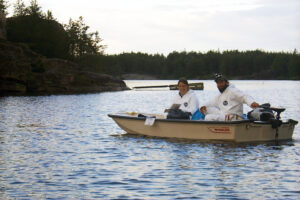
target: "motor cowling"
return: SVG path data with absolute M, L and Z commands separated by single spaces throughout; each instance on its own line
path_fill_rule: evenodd
M 248 119 L 252 120 L 261 121 L 270 121 L 276 118 L 275 117 L 273 110 L 270 108 L 270 104 L 266 103 L 259 106 L 253 110 L 249 112 L 248 113 L 247 115 Z

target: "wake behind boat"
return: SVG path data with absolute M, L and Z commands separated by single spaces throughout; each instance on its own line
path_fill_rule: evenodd
M 290 119 L 285 122 L 280 121 L 279 125 L 270 122 L 245 120 L 235 121 L 206 121 L 165 119 L 163 115 L 147 114 L 140 114 L 132 112 L 134 113 L 110 114 L 107 116 L 111 117 L 118 125 L 118 126 L 128 133 L 142 135 L 167 138 L 198 139 L 196 140 L 217 140 L 239 142 L 249 142 L 291 140 L 293 134 L 295 125 L 299 122 Z

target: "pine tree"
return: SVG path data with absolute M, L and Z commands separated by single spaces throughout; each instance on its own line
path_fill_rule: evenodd
M 71 58 L 79 58 L 85 55 L 101 54 L 105 48 L 105 46 L 98 44 L 103 40 L 99 37 L 99 33 L 96 31 L 97 32 L 88 33 L 89 26 L 88 26 L 84 23 L 83 18 L 81 15 L 78 20 L 74 21 L 71 19 L 69 20 L 69 24 L 65 25 L 65 30 L 67 31 L 69 38 L 69 52 L 71 56 Z
M 8 6 L 7 1 L 5 0 L 0 0 L 0 13 L 5 14 L 3 15 L 7 15 L 7 11 L 6 10 Z
M 24 0 L 17 0 L 15 4 L 14 5 L 14 9 L 13 16 L 25 16 L 26 14 L 26 7 L 23 1 Z
M 38 5 L 37 0 L 31 0 L 30 5 L 26 10 L 27 10 L 27 14 L 30 15 L 36 15 L 42 17 L 43 15 L 42 11 L 41 10 L 41 6 Z

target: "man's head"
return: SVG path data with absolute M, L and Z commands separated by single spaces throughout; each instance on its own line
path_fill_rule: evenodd
M 229 83 L 227 79 L 221 74 L 216 73 L 214 79 L 215 77 L 215 81 L 220 92 L 223 93 L 225 90 L 229 85 Z
M 185 95 L 189 90 L 189 86 L 188 81 L 184 78 L 180 78 L 178 82 L 178 86 L 179 92 L 181 96 Z

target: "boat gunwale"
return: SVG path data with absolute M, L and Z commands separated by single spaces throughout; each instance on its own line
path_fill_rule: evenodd
M 187 123 L 206 124 L 220 124 L 225 125 L 238 124 L 242 124 L 251 123 L 263 125 L 271 125 L 271 122 L 258 121 L 248 120 L 230 121 L 214 121 L 196 120 L 177 119 L 166 119 L 156 118 L 155 121 L 166 122 L 182 122 Z M 135 120 L 144 120 L 147 118 L 145 117 L 127 116 L 124 115 L 108 114 L 109 117 L 114 118 L 130 119 Z M 288 124 L 291 122 L 287 121 L 286 122 L 282 122 L 282 124 Z

